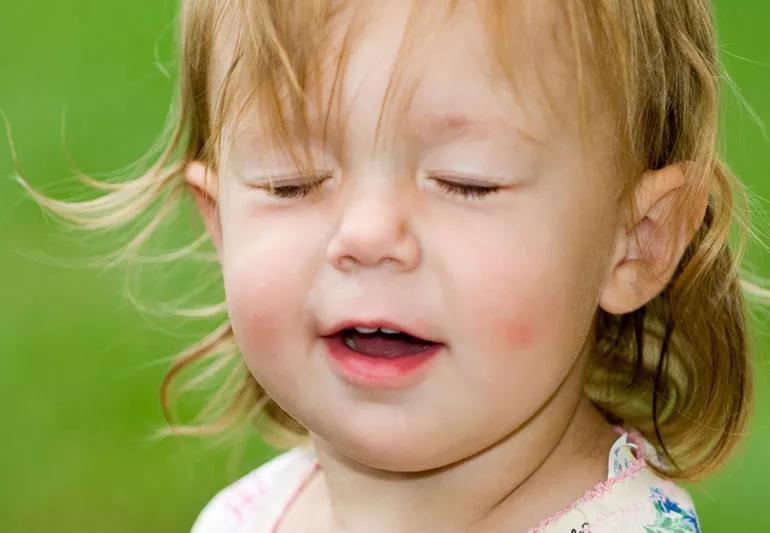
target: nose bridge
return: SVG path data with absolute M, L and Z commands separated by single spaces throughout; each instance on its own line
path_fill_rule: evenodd
M 338 268 L 346 270 L 357 266 L 376 266 L 382 263 L 390 263 L 400 270 L 412 270 L 419 260 L 419 246 L 411 230 L 409 199 L 411 195 L 391 177 L 377 176 L 369 179 L 352 180 L 350 188 L 340 201 L 338 223 L 328 245 L 328 254 L 330 262 Z

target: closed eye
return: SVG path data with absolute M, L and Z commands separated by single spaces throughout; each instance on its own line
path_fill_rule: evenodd
M 497 192 L 502 188 L 499 186 L 485 186 L 473 184 L 466 184 L 447 180 L 439 178 L 433 178 L 441 189 L 450 194 L 467 198 L 480 198 Z
M 326 180 L 331 178 L 333 175 L 320 173 L 314 176 L 318 179 L 307 181 L 307 177 L 297 182 L 287 182 L 285 179 L 277 183 L 271 181 L 266 184 L 257 185 L 256 187 L 266 190 L 270 195 L 280 198 L 288 199 L 293 198 L 302 198 L 310 195 L 318 190 Z M 451 195 L 460 196 L 466 198 L 481 198 L 497 192 L 503 187 L 496 185 L 491 185 L 487 186 L 474 184 L 456 182 L 440 178 L 433 178 L 441 189 Z
M 308 177 L 303 178 L 297 182 L 289 182 L 283 180 L 276 183 L 271 181 L 266 184 L 260 184 L 255 187 L 266 190 L 271 195 L 280 198 L 300 198 L 308 196 L 319 189 L 324 182 L 332 177 L 330 174 L 320 173 L 312 176 L 317 179 L 308 182 Z

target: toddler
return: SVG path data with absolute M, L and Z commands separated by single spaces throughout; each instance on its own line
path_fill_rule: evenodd
M 196 203 L 222 273 L 225 304 L 210 311 L 227 315 L 220 328 L 181 355 L 163 383 L 163 403 L 180 370 L 201 360 L 224 366 L 235 355 L 239 362 L 221 389 L 229 407 L 198 426 L 171 426 L 175 433 L 214 433 L 248 418 L 274 440 L 283 435 L 283 453 L 217 493 L 194 521 L 194 533 L 235 532 L 324 533 L 701 531 L 692 499 L 675 481 L 700 479 L 723 463 L 745 427 L 752 397 L 744 296 L 727 235 L 741 186 L 717 155 L 718 65 L 711 8 L 707 0 L 465 0 L 240 0 L 183 0 L 179 109 L 167 148 L 149 172 L 130 181 L 102 187 L 106 194 L 89 202 L 59 202 L 28 189 L 37 201 L 69 220 L 93 227 L 118 227 L 159 203 L 161 211 L 124 251 L 135 252 L 161 219 L 189 192 Z

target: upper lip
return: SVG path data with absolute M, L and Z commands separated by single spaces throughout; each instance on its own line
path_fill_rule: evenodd
M 348 319 L 337 322 L 330 327 L 322 329 L 321 336 L 326 337 L 336 335 L 342 330 L 358 326 L 372 328 L 385 328 L 395 330 L 423 340 L 435 343 L 442 343 L 442 341 L 432 338 L 425 332 L 418 329 L 413 329 L 389 319 Z

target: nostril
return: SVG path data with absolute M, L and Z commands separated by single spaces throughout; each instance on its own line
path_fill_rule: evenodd
M 347 271 L 355 272 L 357 268 L 357 261 L 349 256 L 344 256 L 340 261 L 340 267 Z

